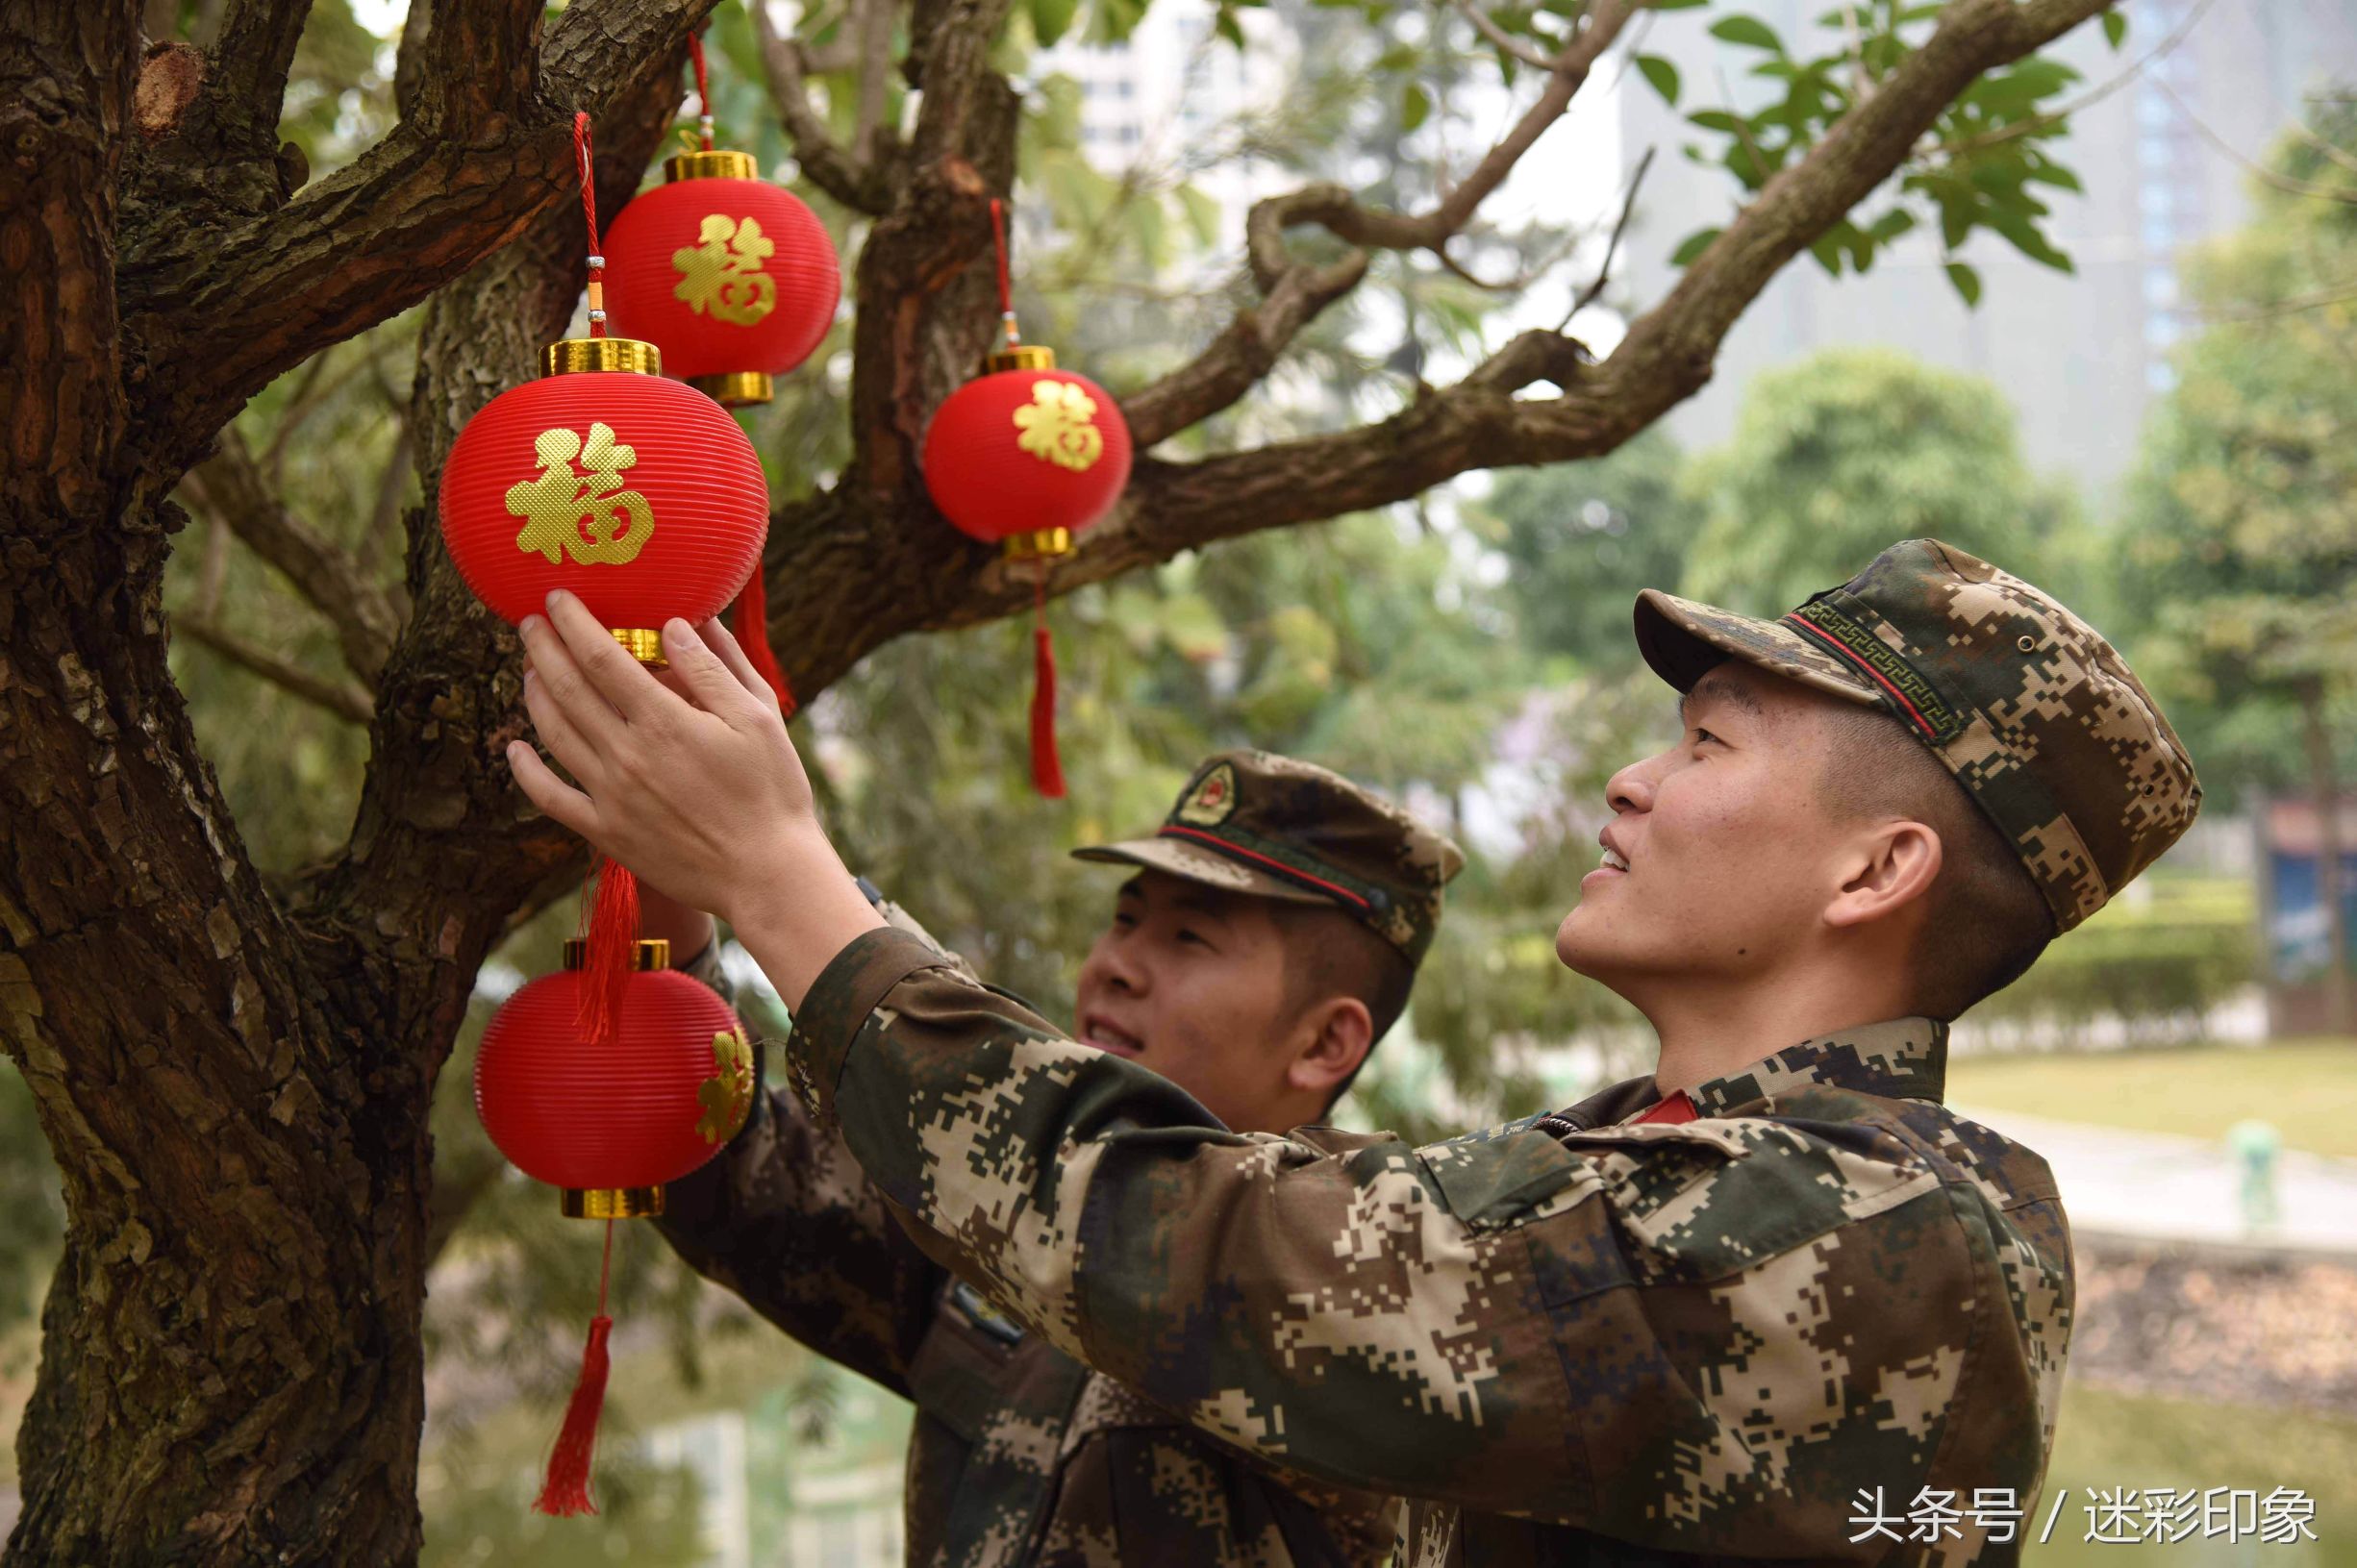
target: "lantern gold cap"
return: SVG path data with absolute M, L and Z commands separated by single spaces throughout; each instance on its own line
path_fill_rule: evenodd
M 565 1217 L 606 1219 L 662 1216 L 665 1211 L 665 1188 L 658 1186 L 605 1189 L 562 1189 L 561 1211 Z
M 1004 540 L 1003 551 L 1005 559 L 1016 561 L 1050 559 L 1071 554 L 1075 548 L 1070 529 L 1059 527 L 1010 535 Z
M 670 966 L 670 942 L 664 938 L 648 938 L 638 941 L 632 968 L 636 971 L 660 970 Z M 580 938 L 572 938 L 564 943 L 564 968 L 569 971 L 580 971 L 586 966 L 587 942 Z
M 775 395 L 771 373 L 756 371 L 735 371 L 688 378 L 688 385 L 725 407 L 769 403 Z
M 1046 370 L 1055 368 L 1055 357 L 1052 349 L 1043 345 L 1014 344 L 992 352 L 985 363 L 990 372 L 1013 370 Z
M 544 346 L 541 351 L 541 371 L 543 376 L 590 371 L 633 372 L 653 375 L 661 375 L 661 355 L 658 346 L 641 340 L 616 337 L 594 337 L 587 338 L 566 338 Z
M 752 155 L 737 150 L 701 150 L 679 153 L 667 158 L 664 163 L 667 182 L 704 178 L 758 179 L 757 162 Z

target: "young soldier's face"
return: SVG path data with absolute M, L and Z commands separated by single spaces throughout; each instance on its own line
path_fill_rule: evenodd
M 1113 923 L 1092 946 L 1082 967 L 1077 991 L 1076 1035 L 1084 1042 L 1133 1058 L 1187 1089 L 1231 1130 L 1282 1132 L 1287 1029 L 1291 1023 L 1282 935 L 1264 900 L 1220 891 L 1157 871 L 1144 870 L 1119 889 Z
M 1557 953 L 1567 965 L 1610 986 L 1641 1008 L 1664 987 L 1747 982 L 1771 974 L 1823 931 L 1822 911 L 1838 890 L 1841 833 L 1819 805 L 1818 784 L 1826 767 L 1823 711 L 1838 700 L 1732 660 L 1706 673 L 1681 704 L 1682 735 L 1670 748 L 1616 773 L 1606 789 L 1616 819 L 1603 831 L 1601 863 L 1581 880 L 1579 901 L 1558 929 Z

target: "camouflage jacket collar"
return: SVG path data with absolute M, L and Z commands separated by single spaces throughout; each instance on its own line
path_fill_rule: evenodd
M 1941 1101 L 1943 1095 L 1948 1025 L 1925 1017 L 1906 1017 L 1842 1031 L 1788 1047 L 1740 1070 L 1707 1082 L 1687 1092 L 1701 1116 L 1718 1116 L 1803 1084 L 1821 1084 L 1887 1098 Z M 1541 1122 L 1559 1124 L 1562 1131 L 1600 1127 L 1623 1121 L 1657 1103 L 1662 1097 L 1651 1077 L 1618 1083 Z
M 1747 1067 L 1705 1083 L 1688 1091 L 1700 1115 L 1727 1115 L 1736 1108 L 1809 1083 L 1831 1086 L 1884 1098 L 1940 1101 L 1943 1094 L 1948 1025 L 1926 1017 L 1905 1017 L 1838 1032 L 1785 1048 Z

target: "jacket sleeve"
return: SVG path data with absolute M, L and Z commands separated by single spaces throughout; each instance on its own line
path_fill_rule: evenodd
M 1225 1132 L 1189 1095 L 1136 1064 L 1077 1045 L 1018 1006 L 940 967 L 922 946 L 884 930 L 850 943 L 812 988 L 789 1049 L 796 1092 L 843 1140 L 936 1257 L 1062 1348 L 1210 1431 L 1327 1480 L 1693 1549 L 1872 1558 L 1875 1546 L 1841 1548 L 1853 1486 L 1920 1481 L 1939 1439 L 1940 1381 L 1955 1379 L 1971 1328 L 1956 1307 L 1972 1286 L 1939 1175 L 1885 1131 L 1805 1135 L 1765 1119 L 1614 1127 L 1562 1140 L 1522 1123 L 1418 1150 L 1392 1138 L 1304 1130 L 1289 1137 Z M 1711 1522 L 1741 1519 L 1743 1534 L 1718 1540 Z
M 790 1094 L 764 1089 L 744 1126 L 711 1162 L 666 1188 L 666 1209 L 657 1226 L 675 1251 L 697 1272 L 734 1291 L 765 1317 L 807 1346 L 905 1396 L 911 1359 L 930 1322 L 944 1276 L 911 1240 L 839 1137 L 819 1131 Z M 733 991 L 711 948 L 681 968 L 734 1003 Z

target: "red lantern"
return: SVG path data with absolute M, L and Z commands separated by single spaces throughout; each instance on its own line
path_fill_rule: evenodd
M 612 1036 L 599 1041 L 581 1031 L 583 942 L 567 943 L 566 970 L 535 980 L 508 1000 L 486 1030 L 474 1072 L 477 1111 L 492 1142 L 526 1175 L 562 1190 L 564 1212 L 578 1217 L 608 1218 L 661 1214 L 664 1185 L 701 1167 L 742 1126 L 753 1090 L 750 1050 L 733 1012 L 710 988 L 667 967 L 668 942 L 648 940 L 637 943 L 637 967 L 624 985 Z
M 560 586 L 571 592 L 641 661 L 661 665 L 659 629 L 670 615 L 695 622 L 715 614 L 737 595 L 758 561 L 767 524 L 766 482 L 751 445 L 734 420 L 702 394 L 660 377 L 661 354 L 651 344 L 625 338 L 595 337 L 552 343 L 542 353 L 543 377 L 503 393 L 469 420 L 451 450 L 439 494 L 442 530 L 450 554 L 475 595 L 511 625 L 543 610 L 546 594 Z
M 609 228 L 608 307 L 614 331 L 659 345 L 667 370 L 725 405 L 765 403 L 773 396 L 773 376 L 799 365 L 826 336 L 840 296 L 840 267 L 830 237 L 815 214 L 790 192 L 757 178 L 755 160 L 743 152 L 707 150 L 675 155 L 665 161 L 666 184 L 638 195 Z
M 956 390 L 937 411 L 925 439 L 920 460 L 929 493 L 949 522 L 975 538 L 1001 543 L 1009 560 L 1036 561 L 1035 689 L 1030 722 L 1034 785 L 1042 796 L 1061 799 L 1065 792 L 1054 730 L 1055 668 L 1043 606 L 1050 560 L 1073 551 L 1073 536 L 1109 514 L 1125 485 L 1133 462 L 1130 436 L 1116 404 L 1102 388 L 1082 376 L 1056 369 L 1051 349 L 1015 342 L 1012 311 L 1007 314 L 1010 344 L 989 358 L 987 374 Z
M 1126 425 L 1113 398 L 1086 377 L 1054 368 L 1053 351 L 1037 345 L 1014 345 L 989 356 L 989 373 L 960 387 L 940 406 L 926 436 L 921 458 L 927 487 L 940 510 L 960 530 L 979 539 L 1005 543 L 1010 559 L 1029 559 L 1068 554 L 1072 536 L 1105 517 L 1116 503 L 1132 467 L 1132 449 Z
M 757 1088 L 749 1044 L 733 1013 L 710 989 L 667 968 L 667 941 L 636 942 L 636 971 L 627 977 L 611 1030 L 585 1030 L 584 942 L 567 943 L 565 971 L 526 984 L 495 1014 L 480 1045 L 475 1079 L 477 1112 L 491 1139 L 525 1174 L 562 1188 L 564 1214 L 607 1220 L 606 1251 L 610 1266 L 614 1219 L 663 1213 L 664 1184 L 700 1168 L 742 1127 Z M 535 1508 L 552 1516 L 594 1512 L 588 1478 L 611 1359 L 604 1271 L 583 1361 Z

